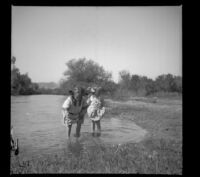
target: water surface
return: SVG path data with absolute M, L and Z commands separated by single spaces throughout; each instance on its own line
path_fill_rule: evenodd
M 109 118 L 104 118 L 101 122 L 102 132 L 100 137 L 93 137 L 91 134 L 91 122 L 86 115 L 85 120 L 81 130 L 81 136 L 78 140 L 73 137 L 75 130 L 76 125 L 73 125 L 72 130 L 72 136 L 71 140 L 67 140 L 67 132 L 65 127 L 61 123 L 61 107 L 63 103 L 67 96 L 49 95 L 34 95 L 32 96 L 11 96 L 11 123 L 14 127 L 14 135 L 19 139 L 20 153 L 26 156 L 30 156 L 45 154 L 50 154 L 59 152 L 67 149 L 72 151 L 85 146 L 97 144 L 120 144 L 128 142 L 138 142 L 144 137 L 147 132 L 132 121 L 123 119 L 118 119 L 117 117 Z

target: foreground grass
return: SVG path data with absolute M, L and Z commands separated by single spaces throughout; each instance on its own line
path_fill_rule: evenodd
M 75 153 L 61 154 L 55 154 L 50 156 L 46 155 L 39 159 L 32 159 L 24 160 L 20 158 L 13 157 L 11 163 L 11 174 L 14 173 L 128 173 L 151 174 L 182 174 L 182 113 L 174 107 L 159 108 L 159 105 L 154 107 L 140 107 L 129 105 L 122 105 L 112 106 L 106 116 L 107 118 L 112 117 L 119 117 L 123 119 L 128 119 L 132 120 L 137 124 L 145 129 L 149 132 L 147 137 L 141 143 L 132 143 L 121 145 L 112 146 L 102 145 L 96 145 L 90 148 L 89 147 L 84 150 L 76 151 Z
M 11 166 L 11 173 L 123 173 L 162 174 L 181 174 L 181 165 L 182 161 L 180 157 L 179 143 L 173 141 L 153 140 L 154 139 L 146 141 L 145 143 L 134 144 L 130 144 L 110 147 L 102 146 L 95 147 L 92 152 L 87 150 L 83 153 L 78 154 L 70 154 L 67 156 L 59 155 L 49 156 L 45 156 L 42 160 L 38 159 L 34 160 L 19 161 L 15 159 Z

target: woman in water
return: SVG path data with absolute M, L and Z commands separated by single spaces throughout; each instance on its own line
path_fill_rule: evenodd
M 81 124 L 83 124 L 84 120 L 84 116 L 87 110 L 87 105 L 83 96 L 83 89 L 80 87 L 75 87 L 74 91 L 70 91 L 70 95 L 68 97 L 65 101 L 62 107 L 63 118 L 64 120 L 64 124 L 68 129 L 68 137 L 70 137 L 72 125 L 75 124 L 77 124 L 76 128 L 76 132 L 75 137 L 80 137 Z

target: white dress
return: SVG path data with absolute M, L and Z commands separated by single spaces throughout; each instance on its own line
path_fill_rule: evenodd
M 102 102 L 101 101 L 100 99 L 95 96 L 91 95 L 87 101 L 87 102 L 89 105 L 88 110 L 87 108 L 87 113 L 89 118 L 94 121 L 98 121 L 102 118 L 105 113 L 105 107 L 101 107 Z

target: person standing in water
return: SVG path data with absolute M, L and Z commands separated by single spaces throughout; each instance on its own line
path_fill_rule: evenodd
M 63 104 L 62 106 L 63 120 L 64 125 L 68 128 L 68 138 L 70 137 L 71 133 L 71 129 L 73 124 L 77 124 L 76 127 L 76 132 L 75 137 L 80 137 L 81 124 L 82 125 L 84 121 L 84 116 L 87 110 L 87 105 L 83 96 L 83 89 L 80 87 L 75 87 L 74 91 L 71 91 L 69 92 L 70 94 Z
M 101 126 L 100 121 L 103 116 L 105 113 L 104 101 L 102 97 L 100 95 L 101 88 L 92 88 L 91 91 L 91 96 L 88 98 L 87 103 L 89 106 L 87 110 L 88 116 L 91 120 L 92 125 L 92 134 L 94 137 L 95 133 L 95 126 L 97 126 L 97 136 L 100 136 L 101 134 Z

